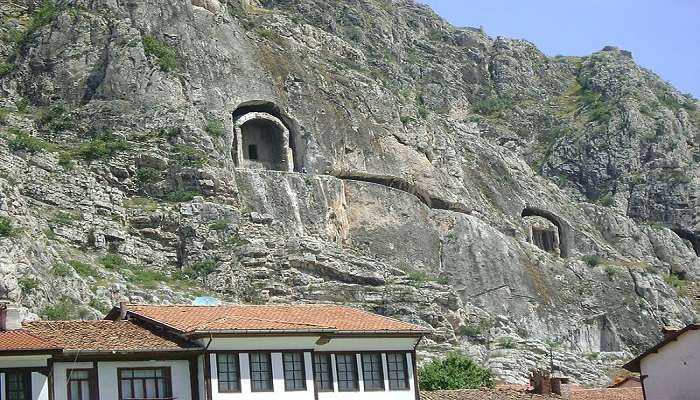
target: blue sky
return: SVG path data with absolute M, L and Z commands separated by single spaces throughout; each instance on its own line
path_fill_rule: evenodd
M 534 43 L 548 55 L 587 55 L 610 44 L 631 51 L 637 63 L 652 70 L 683 92 L 700 98 L 700 0 L 461 0 L 419 0 L 432 6 L 436 12 L 457 26 L 482 26 L 490 36 L 503 36 L 526 39 Z

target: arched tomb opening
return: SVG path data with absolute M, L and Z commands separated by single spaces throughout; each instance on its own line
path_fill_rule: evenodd
M 693 232 L 683 229 L 672 229 L 673 232 L 682 239 L 688 242 L 690 246 L 694 251 L 697 256 L 700 257 L 700 235 L 694 234 Z
M 569 233 L 566 225 L 561 218 L 550 212 L 545 210 L 530 207 L 526 207 L 520 215 L 526 220 L 528 228 L 528 241 L 545 251 L 558 254 L 562 257 L 568 257 L 569 251 Z
M 231 148 L 233 161 L 238 168 L 302 172 L 303 149 L 299 150 L 297 146 L 298 126 L 295 121 L 283 114 L 277 106 L 272 103 L 263 101 L 251 101 L 241 104 L 232 114 L 234 129 L 233 142 Z

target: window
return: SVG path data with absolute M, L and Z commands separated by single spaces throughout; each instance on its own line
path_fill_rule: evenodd
M 30 384 L 29 373 L 23 372 L 7 372 L 5 375 L 5 400 L 29 400 L 31 397 L 31 388 Z
M 285 391 L 301 391 L 306 390 L 305 365 L 304 358 L 304 354 L 300 352 L 292 352 L 288 353 L 282 353 L 285 384 Z
M 255 352 L 257 353 L 250 353 L 250 366 L 251 388 L 252 392 L 269 392 L 274 391 L 272 375 L 271 358 L 270 353 Z
M 339 391 L 357 391 L 359 390 L 357 369 L 356 356 L 353 354 L 336 354 L 336 363 L 338 386 Z
M 170 368 L 138 368 L 136 369 L 118 369 L 119 383 L 119 400 L 172 399 L 172 391 L 170 375 Z
M 322 392 L 330 392 L 334 391 L 333 382 L 331 360 L 331 355 L 322 353 L 314 353 L 314 378 L 317 391 Z
M 408 371 L 406 355 L 405 353 L 387 353 L 387 370 L 390 390 L 409 390 L 408 375 Z
M 257 145 L 251 144 L 248 147 L 248 153 L 249 157 L 247 157 L 251 160 L 258 160 L 258 150 Z
M 68 400 L 92 400 L 93 398 L 92 394 L 95 392 L 95 377 L 94 370 L 90 369 L 75 369 L 73 370 L 68 370 L 67 387 Z
M 382 358 L 380 353 L 366 353 L 362 355 L 362 366 L 364 386 L 364 391 L 382 391 L 385 389 L 384 384 L 383 367 Z
M 240 379 L 239 356 L 235 353 L 219 353 L 217 356 L 217 367 L 218 389 L 218 393 L 236 393 L 241 391 Z

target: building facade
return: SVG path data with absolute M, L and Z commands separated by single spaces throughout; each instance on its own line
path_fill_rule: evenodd
M 422 327 L 351 308 L 333 305 L 197 306 L 122 305 L 113 309 L 102 321 L 39 321 L 11 324 L 0 332 L 0 400 L 125 400 L 168 399 L 191 400 L 265 400 L 269 399 L 320 400 L 368 399 L 415 400 L 418 396 L 415 374 L 415 347 L 427 330 Z
M 692 324 L 680 330 L 666 330 L 662 341 L 625 365 L 624 368 L 632 372 L 639 373 L 645 400 L 681 400 L 700 399 L 700 338 L 700 325 Z

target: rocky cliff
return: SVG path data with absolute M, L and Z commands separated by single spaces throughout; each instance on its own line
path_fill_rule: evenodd
M 23 305 L 29 313 L 50 318 L 92 318 L 120 299 L 142 302 L 186 302 L 203 293 L 231 302 L 342 302 L 434 328 L 419 350 L 426 357 L 452 350 L 462 350 L 494 369 L 505 382 L 523 382 L 530 367 L 549 365 L 549 356 L 579 383 L 607 382 L 607 374 L 624 359 L 657 340 L 661 325 L 682 325 L 695 319 L 695 281 L 700 275 L 700 171 L 700 104 L 634 63 L 630 53 L 611 47 L 587 57 L 547 57 L 527 41 L 490 37 L 478 29 L 452 27 L 426 7 L 407 0 L 148 0 L 7 1 L 1 3 L 0 91 L 0 297 Z M 279 141 L 254 143 L 251 120 L 260 132 L 279 131 Z M 258 158 L 284 156 L 266 167 Z

